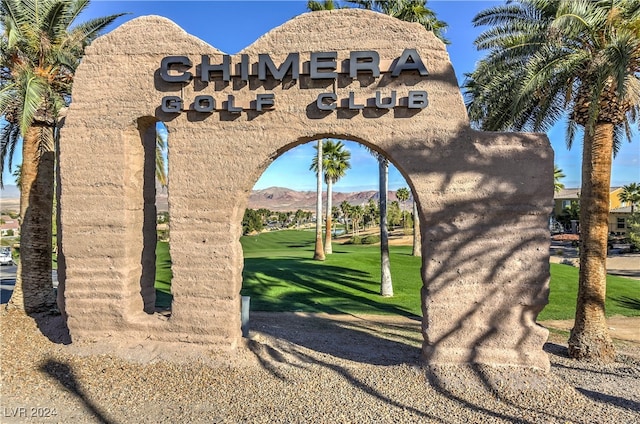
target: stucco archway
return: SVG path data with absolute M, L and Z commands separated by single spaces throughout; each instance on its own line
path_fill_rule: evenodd
M 423 228 L 423 357 L 429 364 L 477 363 L 531 366 L 548 369 L 548 360 L 542 349 L 547 333 L 534 320 L 547 301 L 549 275 L 547 218 L 552 198 L 553 152 L 544 135 L 475 132 L 470 129 L 460 91 L 444 45 L 422 27 L 361 9 L 303 14 L 271 31 L 225 63 L 225 54 L 186 33 L 167 19 L 151 16 L 132 20 L 91 44 L 78 71 L 60 148 L 62 253 L 66 264 L 60 298 L 73 341 L 124 335 L 161 341 L 205 343 L 234 350 L 241 340 L 239 308 L 243 254 L 239 243 L 241 218 L 254 182 L 288 142 L 302 143 L 325 136 L 363 139 L 388 155 L 410 181 L 420 203 L 420 215 L 431 225 Z M 170 197 L 174 299 L 172 317 L 167 321 L 146 313 L 140 293 L 144 245 L 144 141 L 146 129 L 157 120 L 165 121 L 171 136 Z M 298 53 L 301 75 L 274 75 L 279 69 L 266 67 L 266 76 L 253 75 L 262 53 L 283 70 L 292 53 Z M 371 51 L 380 56 L 380 76 L 372 72 Z M 200 81 L 201 69 L 214 66 L 209 81 Z M 317 78 L 317 72 L 331 72 L 333 66 L 337 76 Z M 352 62 L 362 66 L 351 79 Z M 394 107 L 387 107 L 395 92 Z M 231 70 L 227 81 L 222 70 Z M 180 98 L 184 111 L 176 109 Z

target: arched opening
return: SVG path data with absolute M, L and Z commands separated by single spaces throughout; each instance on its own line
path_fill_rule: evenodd
M 422 318 L 420 293 L 422 285 L 420 271 L 422 258 L 414 256 L 413 229 L 406 226 L 414 221 L 413 208 L 407 206 L 414 197 L 406 179 L 385 153 L 374 149 L 361 141 L 325 138 L 286 147 L 264 171 L 253 187 L 243 219 L 243 235 L 241 239 L 244 261 L 242 296 L 250 298 L 251 309 L 247 334 L 250 338 L 260 334 L 288 340 L 321 351 L 336 348 L 341 352 L 332 352 L 356 358 L 347 346 L 334 347 L 317 342 L 337 331 L 349 333 L 349 338 L 365 337 L 361 344 L 370 346 L 370 360 L 381 361 L 382 350 L 407 351 L 395 355 L 393 361 L 417 358 L 422 340 L 420 325 Z M 381 237 L 380 194 L 381 160 L 386 164 L 387 205 L 386 264 L 393 286 L 393 296 L 383 296 L 381 287 L 384 273 Z M 316 245 L 317 157 L 319 141 L 323 142 L 322 215 L 320 221 L 325 259 L 321 261 L 313 260 Z M 334 178 L 327 178 L 327 169 Z M 362 317 L 357 322 L 351 321 L 355 317 Z

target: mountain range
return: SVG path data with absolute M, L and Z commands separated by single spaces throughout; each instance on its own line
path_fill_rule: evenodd
M 250 195 L 248 207 L 252 209 L 258 209 L 263 208 L 275 211 L 295 211 L 299 209 L 306 211 L 315 211 L 317 195 L 316 191 L 298 191 L 286 188 L 278 187 L 270 187 L 262 190 L 253 190 Z M 347 193 L 341 192 L 333 192 L 333 206 L 338 206 L 345 201 L 354 206 L 359 205 L 365 205 L 371 200 L 378 201 L 379 197 L 377 189 L 368 191 L 352 192 Z M 388 201 L 397 200 L 396 191 L 388 191 Z M 323 194 L 323 203 L 326 202 L 326 190 Z

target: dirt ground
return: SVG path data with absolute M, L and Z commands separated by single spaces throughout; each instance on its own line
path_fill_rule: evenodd
M 251 312 L 248 337 L 242 339 L 244 345 L 232 355 L 216 355 L 218 360 L 224 356 L 230 365 L 239 366 L 255 365 L 255 356 L 250 353 L 256 345 L 273 347 L 285 351 L 293 346 L 304 346 L 323 355 L 329 355 L 353 361 L 382 365 L 393 365 L 418 362 L 423 339 L 420 319 L 396 315 L 335 314 L 292 312 Z M 113 354 L 134 363 L 151 363 L 161 360 L 180 363 L 210 357 L 211 352 L 204 346 L 160 343 L 148 341 L 122 339 L 112 340 L 107 343 L 72 343 L 66 326 L 60 316 L 42 315 L 35 317 L 33 329 L 51 343 L 50 347 L 56 346 L 68 354 L 83 356 L 108 355 Z M 608 319 L 611 335 L 620 352 L 640 359 L 640 317 L 612 317 Z M 566 346 L 568 331 L 573 325 L 573 321 L 544 321 L 538 323 L 550 330 L 548 342 L 558 346 Z M 22 320 L 19 316 L 1 311 L 0 322 L 9 327 L 22 327 L 14 319 Z

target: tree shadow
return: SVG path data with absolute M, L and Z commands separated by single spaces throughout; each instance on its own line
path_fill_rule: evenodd
M 245 267 L 243 273 L 243 281 L 252 281 L 252 285 L 243 287 L 241 294 L 251 296 L 252 310 L 265 311 L 293 311 L 322 312 L 332 314 L 348 313 L 361 307 L 360 312 L 367 313 L 391 313 L 403 316 L 416 316 L 410 311 L 390 303 L 385 303 L 371 298 L 379 294 L 379 285 L 368 272 L 324 264 L 317 266 L 310 260 L 305 260 L 295 257 L 279 257 L 275 258 L 245 258 Z M 276 297 L 272 296 L 274 285 L 281 285 L 284 289 Z
M 360 363 L 384 366 L 419 363 L 421 337 L 420 332 L 420 321 L 408 319 L 405 325 L 399 326 L 374 317 L 344 316 L 339 318 L 329 315 L 259 312 L 251 315 L 250 327 L 252 331 L 266 334 L 279 341 L 286 341 L 286 343 L 278 343 L 276 348 L 298 355 L 301 351 L 296 348 L 301 347 L 314 351 Z M 272 348 L 263 351 L 278 362 L 286 362 L 284 355 L 280 354 L 276 356 L 268 352 L 278 352 Z
M 106 413 L 97 405 L 90 400 L 76 379 L 73 369 L 70 365 L 54 360 L 50 359 L 41 365 L 40 369 L 46 373 L 55 380 L 65 389 L 76 396 L 85 406 L 86 410 L 99 422 L 105 424 L 114 423 L 117 421 L 109 419 Z
M 607 405 L 613 405 L 622 408 L 637 412 L 640 411 L 640 402 L 634 400 L 622 398 L 623 397 L 608 395 L 604 393 L 594 391 L 581 388 L 577 387 L 576 390 L 585 396 L 599 403 Z
M 347 368 L 336 365 L 330 361 L 326 361 L 315 356 L 312 356 L 294 346 L 285 349 L 288 355 L 294 355 L 297 359 L 306 363 L 311 363 L 319 365 L 328 369 L 343 377 L 353 388 L 382 401 L 390 407 L 398 408 L 415 414 L 423 418 L 429 422 L 438 422 L 443 420 L 439 417 L 421 410 L 409 404 L 404 404 L 396 400 L 389 397 L 375 388 L 370 384 L 357 376 Z M 250 348 L 261 364 L 278 378 L 285 379 L 279 372 L 276 367 L 272 364 L 274 359 L 278 362 L 283 362 L 280 352 L 274 357 L 271 356 L 274 350 L 258 342 L 254 342 L 250 344 Z
M 630 309 L 640 310 L 640 298 L 634 298 L 627 296 L 622 296 L 620 297 L 612 298 L 611 300 L 617 303 L 619 306 L 624 307 Z

